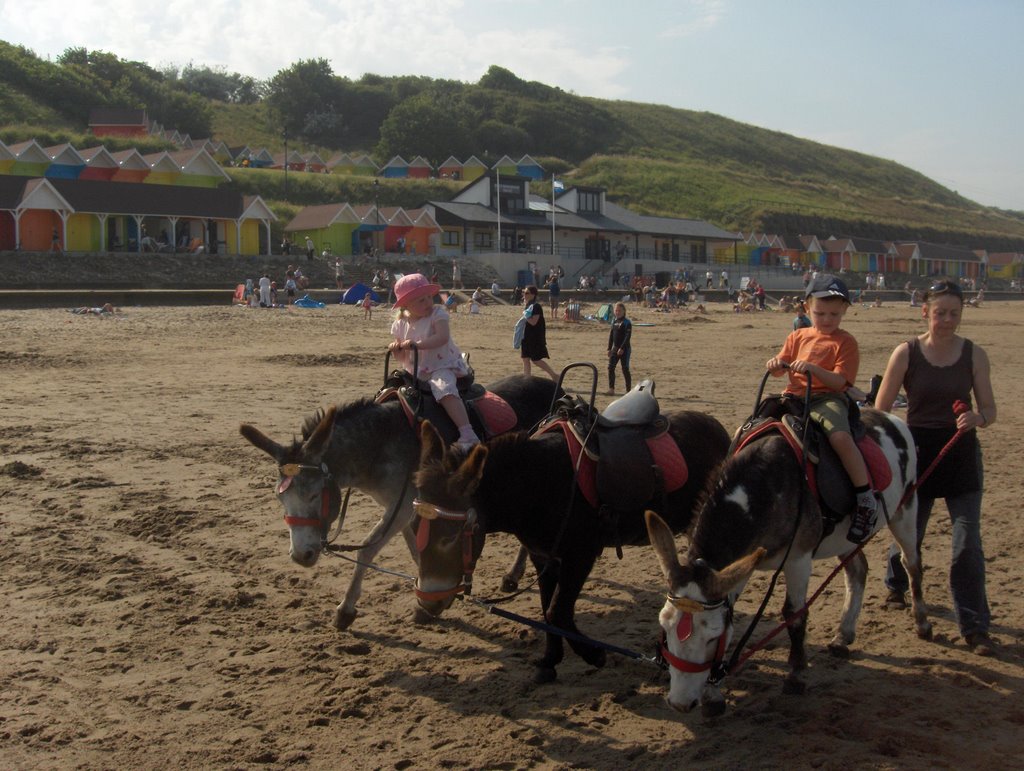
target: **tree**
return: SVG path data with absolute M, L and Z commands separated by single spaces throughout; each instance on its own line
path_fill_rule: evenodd
M 400 103 L 390 113 L 381 127 L 381 136 L 377 151 L 379 157 L 384 158 L 399 155 L 409 158 L 422 155 L 435 166 L 452 154 L 466 153 L 471 146 L 470 135 L 461 121 L 459 113 L 450 102 L 439 101 L 433 93 L 425 93 Z
M 308 116 L 327 111 L 337 112 L 341 110 L 340 87 L 328 61 L 322 59 L 301 60 L 290 67 L 277 73 L 268 84 L 267 104 L 277 124 L 290 135 L 298 138 L 303 137 Z

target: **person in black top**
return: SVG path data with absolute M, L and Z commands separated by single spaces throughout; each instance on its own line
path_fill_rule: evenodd
M 546 331 L 542 305 L 536 301 L 538 290 L 536 286 L 530 285 L 524 290 L 524 314 L 527 318 L 520 350 L 525 374 L 531 375 L 531 364 L 535 364 L 547 373 L 552 379 L 557 381 L 557 375 L 550 365 L 544 361 L 549 355 L 546 345 Z
M 988 635 L 991 618 L 986 589 L 986 560 L 982 545 L 980 521 L 984 475 L 978 432 L 996 422 L 997 414 L 989 359 L 984 349 L 958 334 L 964 306 L 963 289 L 954 281 L 940 280 L 925 291 L 923 309 L 928 331 L 897 346 L 891 355 L 875 400 L 876 409 L 891 411 L 901 385 L 905 389 L 908 403 L 907 422 L 918 448 L 918 474 L 923 474 L 944 451 L 948 452 L 918 488 L 918 546 L 919 552 L 935 500 L 943 498 L 951 521 L 952 554 L 949 580 L 955 613 L 964 643 L 978 655 L 994 655 L 998 644 Z M 908 578 L 892 548 L 885 582 L 890 591 L 885 603 L 903 607 Z M 948 444 L 955 435 L 959 441 Z
M 631 350 L 631 322 L 626 316 L 625 303 L 617 302 L 614 307 L 614 314 L 609 335 L 607 355 L 609 360 L 608 372 L 609 382 L 608 394 L 615 394 L 615 381 L 616 365 L 621 363 L 625 386 L 627 393 L 631 388 L 630 358 Z

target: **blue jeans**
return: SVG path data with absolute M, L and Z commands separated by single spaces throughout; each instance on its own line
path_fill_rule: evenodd
M 991 621 L 985 586 L 985 567 L 980 528 L 982 491 L 978 491 L 945 498 L 952 523 L 952 556 L 950 570 L 950 583 L 954 609 L 962 635 L 982 632 L 987 633 Z M 901 564 L 899 548 L 894 544 L 890 545 L 885 585 L 892 590 L 904 592 L 909 588 L 909 579 Z M 919 497 L 918 510 L 917 548 L 919 553 L 935 498 Z

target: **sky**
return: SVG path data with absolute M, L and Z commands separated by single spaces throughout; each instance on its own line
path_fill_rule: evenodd
M 103 51 L 156 67 L 209 66 L 266 80 L 301 59 L 327 58 L 335 74 L 357 79 L 364 74 L 415 75 L 476 83 L 491 65 L 500 65 L 526 80 L 535 80 L 584 96 L 657 104 L 714 113 L 750 124 L 896 161 L 981 204 L 1024 211 L 1024 0 L 557 0 L 223 0 L 166 0 L 158 4 L 124 0 L 0 0 L 0 38 L 54 59 L 71 46 Z

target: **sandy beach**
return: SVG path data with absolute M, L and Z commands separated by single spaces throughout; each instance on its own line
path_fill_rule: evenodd
M 624 769 L 629 768 L 1024 768 L 1024 562 L 1024 527 L 1019 512 L 1024 446 L 1016 414 L 1024 396 L 1024 301 L 967 309 L 962 331 L 989 353 L 1000 420 L 980 435 L 987 465 L 983 525 L 997 658 L 978 657 L 965 648 L 952 615 L 948 584 L 950 533 L 945 507 L 937 504 L 925 545 L 925 591 L 936 633 L 931 643 L 915 638 L 910 612 L 883 607 L 884 533 L 865 548 L 872 569 L 851 659 L 836 660 L 825 650 L 839 620 L 843 586 L 831 584 L 810 612 L 806 695 L 782 695 L 788 645 L 784 635 L 723 684 L 729 711 L 713 720 L 673 712 L 665 703 L 668 675 L 651 664 L 615 655 L 598 671 L 569 652 L 553 685 L 533 686 L 531 661 L 542 649 L 538 633 L 459 602 L 436 625 L 414 625 L 412 586 L 398 575 L 369 574 L 354 627 L 339 633 L 330 623 L 353 568 L 326 556 L 311 570 L 291 563 L 272 461 L 238 436 L 238 424 L 249 421 L 277 440 L 288 440 L 317 408 L 371 396 L 381 385 L 391 314 L 379 309 L 368 322 L 355 307 L 266 310 L 231 307 L 124 308 L 111 318 L 71 314 L 66 309 L 0 310 L 0 754 L 6 768 Z M 764 365 L 790 331 L 790 313 L 733 314 L 729 305 L 710 305 L 707 314 L 634 310 L 633 357 L 634 381 L 653 376 L 662 410 L 699 409 L 714 415 L 731 432 L 751 413 Z M 632 547 L 619 562 L 610 550 L 598 563 L 577 607 L 577 622 L 591 636 L 631 650 L 653 653 L 664 586 L 652 549 Z M 452 334 L 485 383 L 522 370 L 510 340 L 518 308 L 489 306 L 477 317 L 461 311 L 452 319 Z M 919 307 L 852 308 L 844 323 L 862 345 L 861 387 L 883 369 L 893 345 L 924 329 Z M 547 327 L 553 366 L 592 360 L 602 369 L 598 401 L 603 406 L 606 325 L 586 321 Z M 477 571 L 477 593 L 493 594 L 517 544 L 506 535 L 491 538 Z M 355 493 L 344 536 L 361 539 L 381 513 L 368 497 Z M 768 576 L 756 575 L 737 605 L 740 626 L 761 600 Z M 410 574 L 414 563 L 398 538 L 380 556 L 382 566 Z M 510 610 L 538 618 L 538 598 L 532 590 L 513 601 Z M 779 589 L 759 633 L 776 625 L 783 598 Z M 812 589 L 833 566 L 818 562 Z

